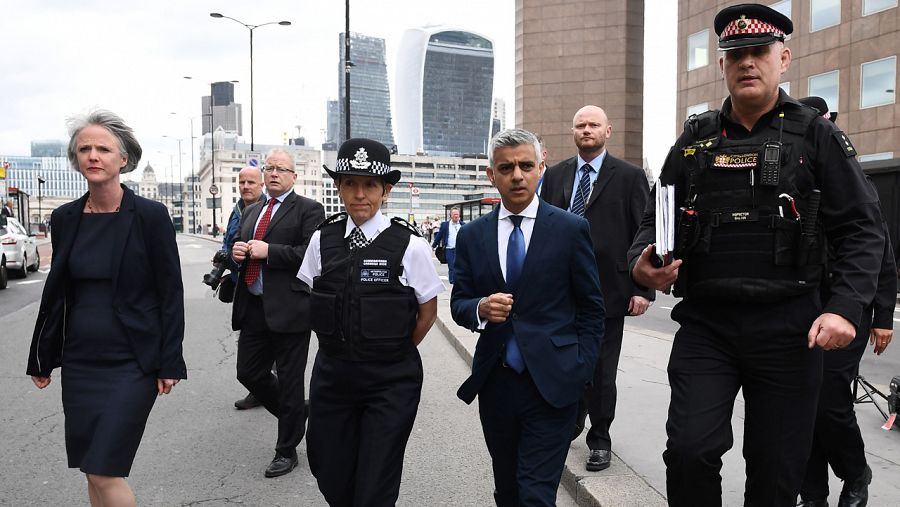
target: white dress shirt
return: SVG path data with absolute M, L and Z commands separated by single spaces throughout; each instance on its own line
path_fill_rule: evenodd
M 446 239 L 446 249 L 455 249 L 458 232 L 462 225 L 459 221 L 455 223 L 452 220 L 448 222 L 448 236 Z
M 444 286 L 437 273 L 432 260 L 432 251 L 428 241 L 412 234 L 401 261 L 403 269 L 399 277 L 400 282 L 405 286 L 412 287 L 415 291 L 416 298 L 419 304 L 423 304 L 431 300 L 444 290 Z M 312 236 L 297 276 L 312 288 L 314 278 L 320 275 L 322 269 L 320 239 L 320 231 L 316 230 Z M 368 240 L 372 241 L 383 231 L 391 226 L 390 220 L 380 213 L 375 215 L 359 227 Z M 352 219 L 348 217 L 344 234 L 345 240 L 356 226 Z

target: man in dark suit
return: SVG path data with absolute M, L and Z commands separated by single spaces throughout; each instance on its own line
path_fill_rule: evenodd
M 455 207 L 450 210 L 450 220 L 442 222 L 432 244 L 432 248 L 440 246 L 444 247 L 448 269 L 448 279 L 451 284 L 455 284 L 455 271 L 456 243 L 458 232 L 465 223 L 464 221 L 460 220 L 460 212 L 459 208 Z
M 11 200 L 7 200 L 4 205 L 0 211 L 1 215 L 7 217 L 14 217 L 13 210 L 13 203 Z
M 611 137 L 612 128 L 604 111 L 597 106 L 589 105 L 578 110 L 573 119 L 574 140 L 579 154 L 547 170 L 543 183 L 540 196 L 550 204 L 585 217 L 590 225 L 594 254 L 598 268 L 606 310 L 604 341 L 594 373 L 593 384 L 587 389 L 581 402 L 573 440 L 583 431 L 586 414 L 590 413 L 591 425 L 586 439 L 590 452 L 586 464 L 587 471 L 598 471 L 609 467 L 611 456 L 611 440 L 609 429 L 615 415 L 616 395 L 616 376 L 623 335 L 624 317 L 642 315 L 655 297 L 655 290 L 636 287 L 628 272 L 627 252 L 638 229 L 649 194 L 649 186 L 644 172 L 639 168 L 609 154 L 605 148 L 605 141 Z
M 267 157 L 263 171 L 268 200 L 248 207 L 241 219 L 240 231 L 232 249 L 232 257 L 241 267 L 234 301 L 232 321 L 233 329 L 240 330 L 237 363 L 237 378 L 278 420 L 278 433 L 275 457 L 264 473 L 266 477 L 276 477 L 289 473 L 298 463 L 296 448 L 305 433 L 304 376 L 310 338 L 309 287 L 296 277 L 309 241 L 317 225 L 324 220 L 324 210 L 321 204 L 293 193 L 293 186 L 296 179 L 294 159 L 289 152 L 275 148 Z M 270 372 L 274 360 L 278 376 L 277 383 Z
M 584 219 L 544 203 L 534 194 L 543 169 L 538 141 L 532 133 L 519 129 L 501 131 L 490 142 L 488 176 L 501 195 L 501 206 L 460 230 L 457 257 L 457 275 L 451 298 L 452 315 L 456 323 L 480 334 L 473 360 L 472 373 L 456 394 L 468 404 L 478 395 L 483 434 L 493 462 L 496 501 L 499 506 L 555 505 L 556 495 L 570 440 L 570 433 L 559 429 L 574 427 L 578 401 L 591 378 L 603 332 L 603 299 L 591 245 L 589 225 Z

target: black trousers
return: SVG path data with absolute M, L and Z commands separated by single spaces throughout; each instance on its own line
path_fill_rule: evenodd
M 527 370 L 520 375 L 512 369 L 498 364 L 490 374 L 479 395 L 479 412 L 486 444 L 491 455 L 495 486 L 494 498 L 498 507 L 523 507 L 554 506 L 561 476 L 571 439 L 571 432 L 564 429 L 574 427 L 578 403 L 561 408 L 552 407 L 544 400 Z
M 847 348 L 824 352 L 823 379 L 819 400 L 812 447 L 800 496 L 805 500 L 826 499 L 829 493 L 828 480 L 828 464 L 837 476 L 845 482 L 853 481 L 862 476 L 866 465 L 863 440 L 856 418 L 851 384 L 857 374 L 860 360 L 867 347 L 872 319 L 872 312 L 870 308 L 864 314 L 857 331 L 857 335 Z
M 585 394 L 579 405 L 580 417 L 584 418 L 582 414 L 585 410 L 590 416 L 591 426 L 587 433 L 586 442 L 590 450 L 611 450 L 611 439 L 609 431 L 614 418 L 617 398 L 616 378 L 623 337 L 624 317 L 605 319 L 605 331 L 593 377 L 593 385 L 585 390 Z
M 310 408 L 307 451 L 310 468 L 326 501 L 333 507 L 368 507 L 395 506 L 399 493 L 405 448 L 416 417 L 423 381 L 423 370 L 420 354 L 413 348 L 404 359 L 396 362 L 354 362 L 333 357 L 320 350 L 316 357 L 310 385 Z
M 304 383 L 310 336 L 310 331 L 299 333 L 280 333 L 269 330 L 266 324 L 261 297 L 248 295 L 247 307 L 238 342 L 237 378 L 263 405 L 266 409 L 278 419 L 278 434 L 275 451 L 283 456 L 290 457 L 294 455 L 297 446 L 304 436 L 306 423 Z M 278 375 L 277 379 L 270 373 L 274 361 Z
M 671 316 L 682 325 L 675 335 L 668 368 L 671 399 L 666 427 L 668 438 L 663 458 L 667 468 L 667 489 L 669 506 L 721 506 L 721 456 L 733 446 L 731 421 L 735 397 L 741 388 L 745 402 L 744 441 L 743 453 L 746 463 L 745 506 L 794 506 L 799 492 L 811 446 L 816 407 L 822 375 L 822 350 L 808 350 L 806 337 L 810 326 L 819 313 L 818 294 L 811 294 L 772 304 L 727 304 L 687 299 L 677 305 Z

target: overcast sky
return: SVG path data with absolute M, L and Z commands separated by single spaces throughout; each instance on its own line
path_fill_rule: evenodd
M 293 26 L 266 26 L 254 31 L 254 77 L 255 142 L 280 145 L 285 135 L 296 137 L 298 123 L 309 144 L 319 146 L 326 123 L 325 101 L 337 96 L 339 34 L 344 28 L 344 2 L 336 0 L 215 0 L 134 2 L 117 0 L 0 0 L 0 154 L 28 156 L 32 139 L 66 139 L 65 118 L 102 106 L 121 115 L 136 131 L 146 153 L 142 160 L 160 168 L 169 165 L 170 155 L 177 157 L 177 144 L 162 136 L 190 137 L 190 117 L 194 118 L 194 134 L 199 135 L 200 96 L 208 93 L 209 81 L 236 80 L 236 100 L 244 106 L 244 135 L 249 143 L 250 125 L 249 30 L 230 20 L 209 18 L 209 12 L 219 12 L 253 25 L 289 19 Z M 514 121 L 514 58 L 515 0 L 355 0 L 351 2 L 351 31 L 385 38 L 392 93 L 398 42 L 407 28 L 435 24 L 477 32 L 493 40 L 495 52 L 495 96 L 506 100 L 509 125 Z M 656 171 L 674 137 L 676 3 L 670 0 L 646 0 L 646 24 L 654 32 L 646 41 L 645 122 L 645 154 Z M 186 140 L 182 145 L 184 167 L 190 167 L 190 148 Z

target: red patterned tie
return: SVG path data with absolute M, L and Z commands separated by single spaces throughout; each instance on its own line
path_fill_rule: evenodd
M 256 229 L 253 240 L 262 240 L 265 235 L 267 228 L 271 218 L 274 206 L 277 201 L 277 198 L 271 198 L 265 211 Z M 248 287 L 254 284 L 260 275 L 262 261 L 258 259 L 250 259 L 245 272 L 245 282 Z

